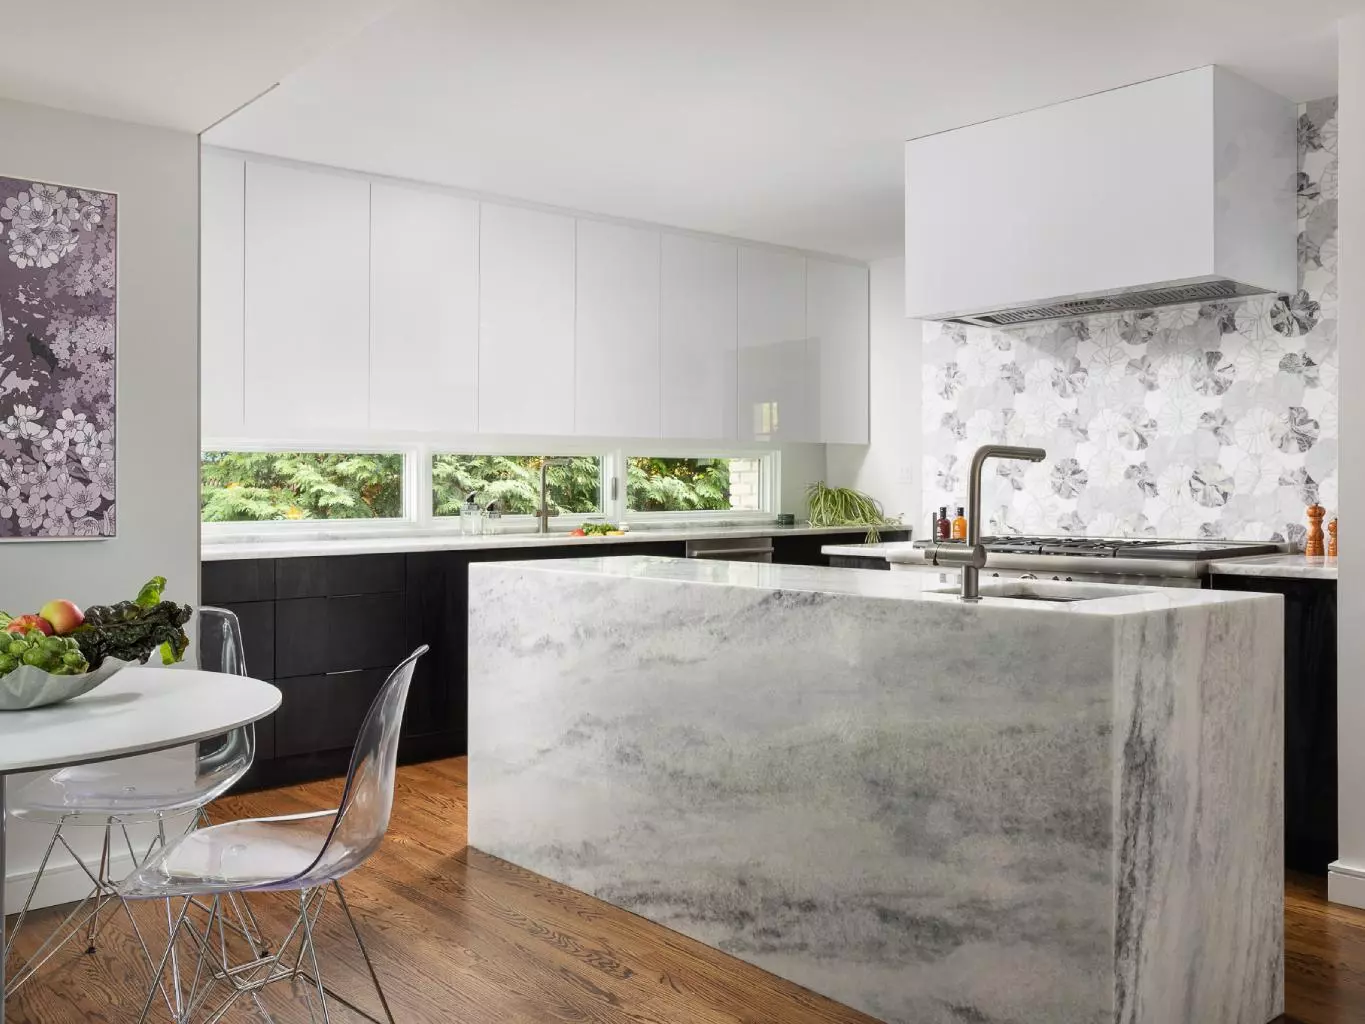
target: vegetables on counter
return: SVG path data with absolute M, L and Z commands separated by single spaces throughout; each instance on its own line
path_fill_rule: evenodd
M 573 537 L 596 536 L 624 536 L 625 532 L 615 524 L 609 523 L 585 523 L 568 534 Z

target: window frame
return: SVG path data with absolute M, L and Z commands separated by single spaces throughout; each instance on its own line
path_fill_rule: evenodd
M 671 444 L 645 446 L 633 445 L 616 450 L 616 466 L 619 470 L 619 514 L 621 522 L 648 524 L 656 527 L 661 524 L 703 522 L 714 526 L 721 522 L 733 522 L 745 524 L 773 519 L 777 513 L 780 490 L 780 453 L 772 448 L 708 448 L 702 452 L 685 445 Z M 704 510 L 636 511 L 628 509 L 628 459 L 640 457 L 686 459 L 756 459 L 760 462 L 759 508 L 755 510 L 720 509 Z M 641 447 L 650 447 L 649 452 L 636 451 Z
M 781 452 L 777 447 L 676 442 L 578 443 L 567 437 L 541 444 L 515 439 L 489 439 L 474 437 L 447 442 L 357 441 L 353 439 L 338 442 L 205 438 L 200 441 L 200 459 L 205 451 L 254 452 L 309 452 L 329 454 L 395 454 L 403 456 L 403 514 L 400 518 L 271 520 L 232 522 L 200 522 L 202 543 L 222 543 L 254 538 L 266 540 L 460 534 L 460 517 L 434 515 L 432 459 L 437 454 L 529 455 L 539 446 L 550 457 L 597 457 L 600 461 L 601 512 L 562 514 L 551 521 L 552 532 L 564 532 L 588 522 L 608 522 L 658 528 L 696 524 L 716 526 L 726 523 L 741 525 L 768 522 L 780 511 L 781 479 Z M 640 512 L 627 509 L 628 457 L 695 459 L 757 458 L 761 463 L 760 510 L 703 510 Z M 503 513 L 503 532 L 511 533 L 533 532 L 537 525 L 534 515 Z
M 400 532 L 410 527 L 417 489 L 415 454 L 411 446 L 388 443 L 366 443 L 274 442 L 257 440 L 226 443 L 207 443 L 200 441 L 200 465 L 202 473 L 203 453 L 213 451 L 244 453 L 293 453 L 398 455 L 402 457 L 402 514 L 398 517 L 377 519 L 359 518 L 344 519 L 254 520 L 234 522 L 208 522 L 203 520 L 201 504 L 199 523 L 202 541 L 231 540 L 248 534 L 280 538 L 308 533 L 369 534 L 379 532 Z
M 485 455 L 535 457 L 537 453 L 525 451 L 529 445 L 501 445 L 479 444 L 459 446 L 441 444 L 417 446 L 425 450 L 421 458 L 425 478 L 423 487 L 424 501 L 420 508 L 429 527 L 438 532 L 453 528 L 458 533 L 460 520 L 458 515 L 437 516 L 434 511 L 434 484 L 433 461 L 436 455 Z M 559 450 L 543 453 L 547 458 L 597 458 L 599 462 L 599 511 L 588 513 L 565 513 L 552 517 L 551 523 L 571 524 L 570 529 L 587 522 L 612 521 L 610 515 L 609 454 L 590 446 L 556 446 Z M 534 530 L 539 523 L 533 514 L 503 512 L 501 521 L 506 532 L 525 532 L 522 527 Z

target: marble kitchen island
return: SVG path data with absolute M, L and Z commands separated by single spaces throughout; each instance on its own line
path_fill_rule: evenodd
M 1030 584 L 966 605 L 930 575 L 633 557 L 475 564 L 470 573 L 469 844 L 657 922 L 886 1021 L 907 1024 L 1267 1024 L 1283 1010 L 1282 598 L 1238 592 Z M 1074 593 L 1115 595 L 1066 603 L 1054 598 Z

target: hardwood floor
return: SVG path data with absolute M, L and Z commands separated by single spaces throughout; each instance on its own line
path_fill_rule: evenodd
M 399 1024 L 619 1024 L 872 1024 L 872 1019 L 620 910 L 465 847 L 466 773 L 462 758 L 402 768 L 389 838 L 366 865 L 347 879 L 347 891 Z M 1365 1021 L 1365 914 L 1325 903 L 1325 883 L 1293 876 L 1287 884 L 1287 1024 L 1344 1024 Z M 74 948 L 55 960 L 7 1004 L 10 1024 L 116 1023 L 136 1020 L 148 981 L 125 919 L 116 919 L 103 931 L 98 953 L 86 956 Z M 341 914 L 333 907 L 325 909 L 317 942 L 328 989 L 378 1015 L 378 1005 Z M 225 799 L 213 808 L 215 821 L 333 807 L 340 794 L 339 780 Z M 263 1000 L 278 1024 L 309 1021 L 304 990 L 281 988 Z M 288 896 L 269 896 L 252 900 L 267 933 L 279 934 L 288 918 Z M 20 935 L 20 953 L 31 950 L 54 912 L 46 912 Z M 241 1002 L 225 1019 L 231 1023 L 265 1019 Z M 334 1003 L 333 1022 L 351 1024 L 363 1018 Z M 155 926 L 150 903 L 140 908 L 144 930 Z M 164 1005 L 154 1020 L 168 1019 Z

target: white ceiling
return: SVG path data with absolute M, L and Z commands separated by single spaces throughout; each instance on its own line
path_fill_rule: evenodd
M 395 7 L 398 0 L 0 0 L 0 97 L 198 133 L 279 81 L 283 76 Z
M 901 143 L 907 138 L 1208 63 L 1227 65 L 1296 99 L 1317 98 L 1335 91 L 1335 20 L 1365 0 L 582 0 L 426 0 L 403 5 L 283 80 L 280 86 L 206 135 L 214 144 L 432 182 L 582 210 L 866 258 L 894 254 L 902 246 Z M 252 0 L 256 17 L 277 17 L 269 0 Z

